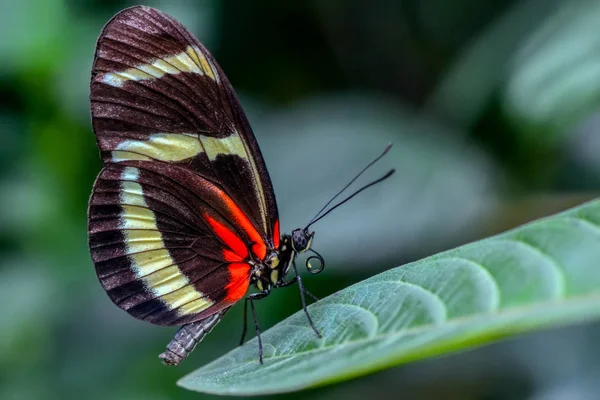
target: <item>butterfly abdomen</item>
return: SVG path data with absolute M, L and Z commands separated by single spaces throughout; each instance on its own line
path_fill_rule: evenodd
M 212 315 L 202 320 L 189 324 L 185 325 L 176 333 L 174 337 L 169 343 L 165 351 L 158 356 L 166 365 L 177 366 L 193 351 L 196 346 L 217 324 L 229 309 L 229 307 L 217 313 Z

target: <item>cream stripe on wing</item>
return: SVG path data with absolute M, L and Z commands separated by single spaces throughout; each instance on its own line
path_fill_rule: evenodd
M 212 67 L 212 63 L 209 64 L 209 61 L 197 47 L 188 46 L 186 50 L 187 55 L 191 57 L 197 65 L 201 66 L 204 73 L 212 79 L 218 82 L 218 81 L 215 77 L 214 69 Z
M 261 179 L 256 165 L 253 159 L 249 156 L 249 152 L 244 142 L 237 131 L 226 137 L 220 138 L 189 133 L 156 133 L 149 136 L 147 140 L 127 140 L 120 143 L 111 154 L 113 162 L 120 162 L 134 160 L 156 160 L 170 162 L 179 162 L 193 157 L 205 151 L 208 158 L 212 163 L 219 155 L 237 155 L 249 164 L 250 170 L 253 176 L 256 190 L 256 194 L 259 201 L 264 231 L 268 232 L 266 201 Z
M 219 154 L 230 155 L 237 155 L 248 162 L 248 156 L 242 140 L 237 132 L 236 132 L 227 137 L 220 138 L 188 133 L 177 134 L 173 133 L 157 133 L 149 136 L 148 140 L 127 140 L 119 143 L 115 150 L 112 151 L 112 161 L 119 162 L 133 160 L 156 160 L 172 162 L 177 162 L 191 158 L 201 153 L 205 152 L 210 161 L 214 161 Z
M 160 232 L 157 226 L 155 215 L 148 207 L 144 199 L 142 187 L 137 181 L 139 177 L 139 170 L 134 167 L 126 167 L 121 174 L 121 192 L 120 199 L 122 210 L 120 217 L 120 226 L 123 230 L 125 249 L 137 278 L 142 280 L 150 291 L 164 302 L 170 310 L 177 309 L 178 314 L 185 315 L 204 310 L 213 304 L 208 297 L 191 285 L 187 277 L 183 274 L 166 249 Z M 197 308 L 191 308 L 189 304 L 195 304 Z
M 266 200 L 260 176 L 254 159 L 249 155 L 250 153 L 246 146 L 246 144 L 241 138 L 237 131 L 227 137 L 219 139 L 200 135 L 200 139 L 209 158 L 212 162 L 220 154 L 235 154 L 239 156 L 249 164 L 252 175 L 254 179 L 256 194 L 260 204 L 260 210 L 262 218 L 263 228 L 265 232 L 269 232 L 270 227 L 268 226 Z
M 228 155 L 236 155 L 248 162 L 248 155 L 245 150 L 244 144 L 238 133 L 234 132 L 229 136 L 222 138 L 218 138 L 201 135 L 199 137 L 201 143 L 210 161 L 214 161 L 219 154 Z
M 147 141 L 137 140 L 127 140 L 120 143 L 112 153 L 112 160 L 116 162 L 131 160 L 155 160 L 176 162 L 191 158 L 204 151 L 197 134 L 189 134 L 157 133 L 150 136 Z
M 126 81 L 137 81 L 155 79 L 160 78 L 167 74 L 178 74 L 183 72 L 194 73 L 207 76 L 214 81 L 220 83 L 215 72 L 216 70 L 212 64 L 197 47 L 188 46 L 186 51 L 180 53 L 173 56 L 168 56 L 161 59 L 157 59 L 151 63 L 144 63 L 123 71 L 111 72 L 106 72 L 103 74 L 102 81 L 107 84 L 114 87 L 122 87 Z

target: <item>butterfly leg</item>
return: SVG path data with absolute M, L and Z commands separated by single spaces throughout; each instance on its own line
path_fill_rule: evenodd
M 240 346 L 242 346 L 244 342 L 247 331 L 247 307 L 249 299 L 246 297 L 244 302 L 243 321 L 243 326 L 241 338 L 239 345 Z
M 255 300 L 259 300 L 264 298 L 271 292 L 267 290 L 258 293 L 254 293 L 245 298 L 244 309 L 243 318 L 244 316 L 244 321 L 241 340 L 240 345 L 244 343 L 245 336 L 247 331 L 247 306 L 250 302 L 250 306 L 253 317 L 254 324 L 257 336 L 259 347 L 259 360 L 262 365 L 263 363 L 263 349 L 261 337 L 261 332 L 255 308 L 254 303 Z
M 297 270 L 295 262 L 293 262 L 292 265 L 295 275 L 293 279 L 283 284 L 282 286 L 288 286 L 297 281 L 300 291 L 301 299 L 303 309 L 307 317 L 309 324 L 315 333 L 318 338 L 321 338 L 322 336 L 314 324 L 307 309 L 305 294 L 307 294 L 311 297 L 316 301 L 319 300 L 307 290 L 302 283 L 302 279 Z
M 286 287 L 291 285 L 295 283 L 297 283 L 298 280 L 296 276 L 289 281 L 285 282 L 277 287 Z M 304 293 L 310 297 L 316 302 L 320 300 L 319 299 L 307 290 L 306 287 L 302 286 L 303 290 L 304 288 Z

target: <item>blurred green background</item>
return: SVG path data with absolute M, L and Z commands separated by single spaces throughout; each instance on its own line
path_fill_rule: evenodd
M 316 296 L 324 296 L 381 271 L 569 207 L 594 197 L 600 186 L 600 2 L 591 0 L 441 0 L 215 1 L 155 0 L 146 2 L 178 18 L 211 50 L 235 87 L 251 121 L 273 179 L 285 232 L 307 222 L 327 199 L 390 141 L 396 144 L 373 177 L 395 166 L 397 174 L 317 224 L 314 246 L 327 260 L 327 270 L 317 277 L 307 277 L 306 284 Z M 187 399 L 212 397 L 176 388 L 175 380 L 236 346 L 241 330 L 241 307 L 237 306 L 179 369 L 163 367 L 156 358 L 176 330 L 135 321 L 112 304 L 99 285 L 87 250 L 86 207 L 93 180 L 101 167 L 89 119 L 88 86 L 95 41 L 104 23 L 116 12 L 135 3 L 116 0 L 0 0 L 0 399 Z M 600 323 L 539 333 L 466 353 L 408 365 L 339 385 L 286 395 L 286 399 L 362 399 L 366 397 L 416 399 L 597 399 L 600 392 Z M 264 329 L 300 308 L 298 291 L 290 289 L 275 292 L 257 308 Z

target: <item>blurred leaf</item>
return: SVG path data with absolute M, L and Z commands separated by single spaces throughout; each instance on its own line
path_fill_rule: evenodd
M 485 222 L 485 227 L 482 231 L 482 237 L 494 235 L 535 220 L 541 218 L 564 211 L 568 209 L 597 198 L 597 193 L 591 192 L 552 192 L 518 197 L 505 201 L 498 205 L 494 211 Z
M 571 127 L 600 106 L 600 60 L 598 53 L 600 38 L 596 32 L 600 22 L 600 2 L 579 1 L 563 2 L 561 7 L 533 32 L 523 44 L 513 60 L 513 66 L 506 92 L 506 110 L 531 129 L 526 131 L 546 142 L 553 142 L 565 138 Z
M 453 351 L 470 348 L 519 333 L 554 325 L 581 321 L 600 316 L 600 273 L 597 264 L 600 254 L 600 199 L 568 211 L 505 233 L 390 270 L 341 291 L 308 307 L 324 339 L 318 339 L 310 329 L 302 312 L 297 313 L 263 334 L 265 353 L 265 366 L 258 365 L 256 339 L 178 381 L 183 388 L 210 393 L 244 395 L 286 392 L 345 380 L 385 368 Z
M 380 254 L 379 258 L 429 254 L 459 243 L 460 238 L 479 229 L 481 219 L 495 203 L 497 190 L 501 182 L 494 167 L 479 149 L 454 142 L 457 134 L 428 115 L 414 116 L 414 112 L 404 104 L 364 93 L 343 93 L 335 95 L 314 97 L 255 119 L 250 116 L 275 187 L 283 232 L 306 224 L 315 213 L 365 165 L 381 152 L 388 142 L 395 143 L 388 155 L 355 183 L 356 188 L 395 167 L 396 173 L 389 180 L 361 194 L 313 227 L 317 232 L 313 246 L 326 257 L 328 265 L 340 265 L 339 272 L 354 267 L 364 268 L 375 267 L 363 264 L 373 259 L 373 254 Z
M 64 0 L 31 0 L 27 1 L 6 1 L 0 2 L 0 36 L 4 38 L 0 43 L 0 75 L 14 68 L 17 72 L 35 74 L 36 70 L 44 69 L 51 65 L 55 66 L 60 65 L 62 53 L 68 40 L 65 30 L 69 27 L 68 18 L 68 9 Z
M 0 370 L 5 373 L 26 365 L 32 366 L 38 364 L 50 354 L 52 349 L 47 347 L 49 339 L 52 318 L 57 315 L 57 288 L 46 265 L 38 260 L 2 256 L 0 260 L 0 302 L 4 305 L 0 309 L 0 323 L 2 327 L 2 335 L 0 335 Z
M 600 113 L 596 111 L 583 120 L 576 128 L 572 130 L 570 136 L 564 144 L 564 153 L 567 159 L 565 169 L 562 173 L 566 188 L 573 190 L 591 190 L 596 191 L 600 184 L 600 159 L 597 154 L 600 154 Z
M 39 228 L 41 222 L 53 215 L 60 206 L 60 193 L 51 190 L 53 182 L 47 182 L 52 180 L 42 175 L 40 171 L 25 165 L 19 165 L 10 177 L 0 180 L 0 233 L 9 236 L 16 236 L 27 244 L 33 235 L 40 233 Z
M 525 36 L 542 20 L 555 9 L 561 0 L 529 0 L 518 2 L 496 21 L 485 29 L 481 35 L 467 44 L 455 64 L 450 68 L 427 104 L 427 109 L 462 127 L 472 126 L 485 110 L 505 80 L 510 70 L 510 61 L 519 47 Z M 433 15 L 435 11 L 429 11 L 426 15 Z

